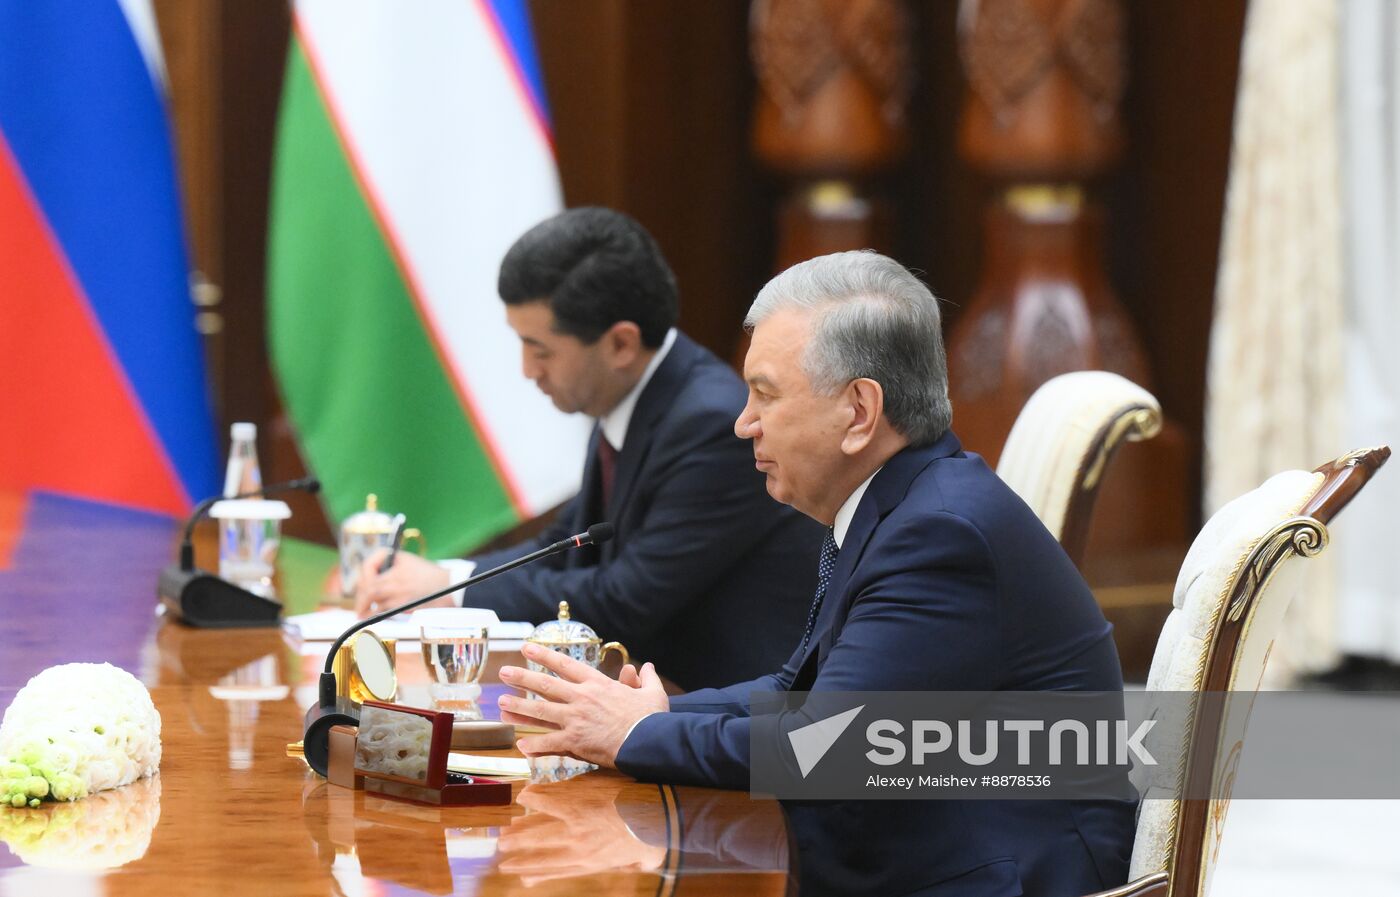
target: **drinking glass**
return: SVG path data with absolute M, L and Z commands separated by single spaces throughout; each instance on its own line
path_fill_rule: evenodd
M 482 718 L 476 701 L 481 690 L 478 684 L 487 662 L 489 647 L 487 627 L 476 624 L 456 625 L 448 621 L 438 620 L 420 627 L 420 644 L 424 662 L 433 680 L 430 689 L 434 709 L 453 713 L 454 718 L 464 720 Z
M 282 522 L 290 516 L 289 507 L 282 501 L 256 499 L 221 500 L 210 509 L 210 516 L 220 520 L 219 576 L 223 579 L 260 596 L 276 600 L 273 580 Z

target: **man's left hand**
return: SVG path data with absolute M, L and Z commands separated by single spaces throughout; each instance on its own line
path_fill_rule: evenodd
M 616 682 L 597 670 L 563 654 L 527 642 L 521 649 L 526 658 L 556 673 L 557 677 L 512 666 L 502 667 L 500 675 L 504 683 L 538 694 L 542 700 L 530 700 L 512 695 L 503 696 L 499 702 L 503 722 L 540 726 L 558 731 L 525 737 L 518 742 L 519 749 L 527 755 L 564 755 L 612 768 L 622 744 L 635 722 L 652 713 L 669 711 L 669 699 L 654 667 L 649 662 L 640 669 L 637 686 Z

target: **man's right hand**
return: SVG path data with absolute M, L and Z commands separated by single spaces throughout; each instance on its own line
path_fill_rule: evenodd
M 392 567 L 382 575 L 377 569 L 389 552 L 381 548 L 366 558 L 360 569 L 355 592 L 355 611 L 362 618 L 390 607 L 447 587 L 451 582 L 448 572 L 433 562 L 407 552 L 399 552 Z M 425 606 L 456 606 L 450 594 Z

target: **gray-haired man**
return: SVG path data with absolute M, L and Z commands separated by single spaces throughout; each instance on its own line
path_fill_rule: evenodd
M 896 262 L 872 252 L 847 252 L 812 259 L 778 275 L 758 294 L 746 321 L 754 336 L 744 369 L 750 397 L 734 429 L 750 440 L 771 495 L 824 523 L 828 529 L 807 631 L 786 666 L 775 674 L 725 689 L 708 689 L 667 700 L 652 670 L 626 671 L 620 684 L 548 651 L 526 654 L 561 674 L 559 680 L 506 667 L 503 680 L 545 696 L 546 702 L 501 699 L 505 719 L 556 726 L 558 731 L 521 740 L 525 752 L 573 754 L 647 780 L 741 788 L 749 786 L 750 732 L 749 695 L 756 691 L 955 691 L 1121 690 L 1121 674 L 1109 627 L 1073 564 L 1029 509 L 976 456 L 964 453 L 952 432 L 938 306 L 927 287 Z M 786 807 L 802 853 L 803 891 L 1009 895 L 1082 894 L 1124 882 L 1133 826 L 1132 804 L 1112 801 L 941 801 L 796 803 Z M 792 752 L 776 734 L 764 750 Z

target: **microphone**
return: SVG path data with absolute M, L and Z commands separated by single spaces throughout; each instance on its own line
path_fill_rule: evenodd
M 209 573 L 195 568 L 192 535 L 195 526 L 218 501 L 253 498 L 290 491 L 304 491 L 313 494 L 320 490 L 320 481 L 308 476 L 263 487 L 230 497 L 216 496 L 206 498 L 197 504 L 183 528 L 178 563 L 167 566 L 159 575 L 157 592 L 162 603 L 173 617 L 195 628 L 235 628 L 277 626 L 279 622 L 282 608 L 280 603 L 260 596 Z
M 358 715 L 350 699 L 338 697 L 333 669 L 337 652 L 351 636 L 371 625 L 522 566 L 571 549 L 607 542 L 615 533 L 611 523 L 598 523 L 579 533 L 435 592 L 412 600 L 357 622 L 345 630 L 331 645 L 318 684 L 318 702 L 306 711 L 303 743 L 303 755 L 307 762 L 318 774 L 325 776 L 328 770 L 330 729 L 337 725 L 358 726 Z

